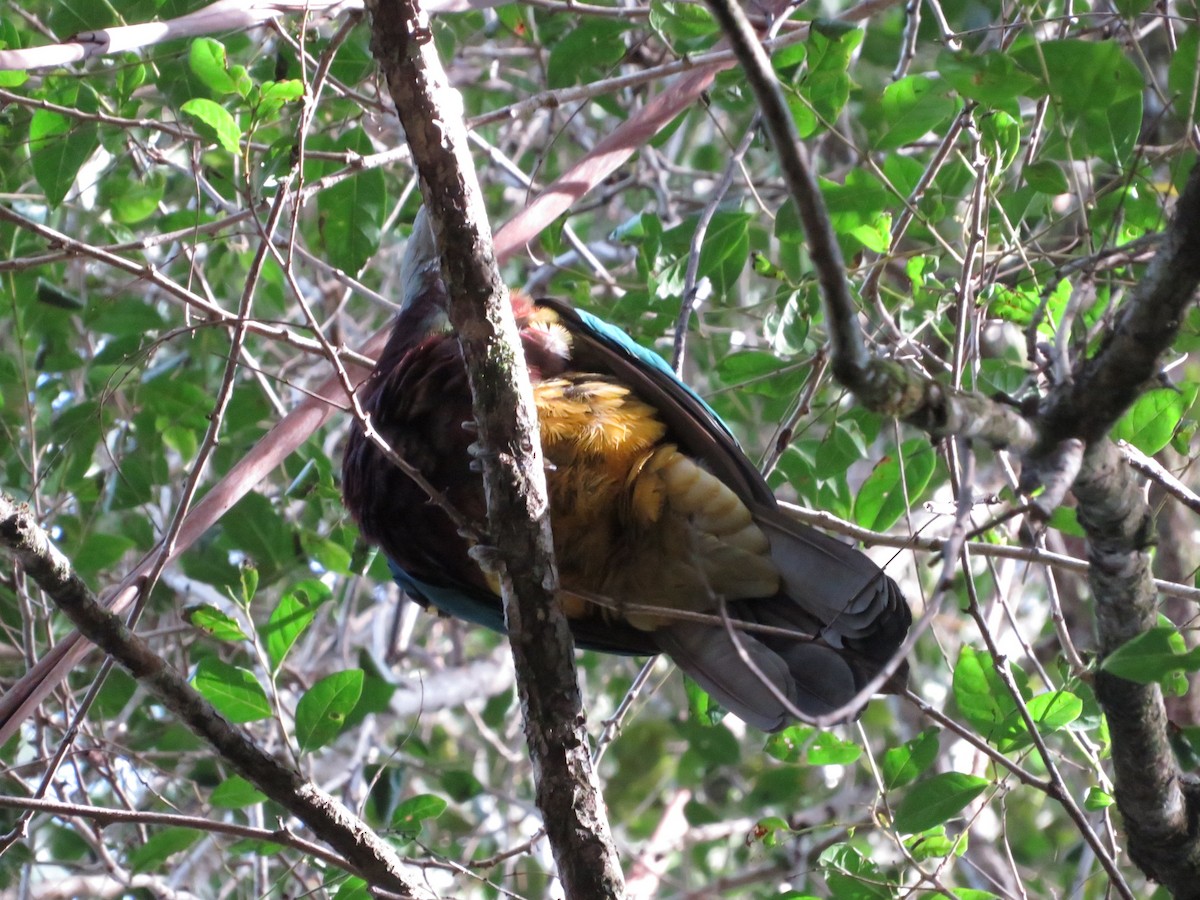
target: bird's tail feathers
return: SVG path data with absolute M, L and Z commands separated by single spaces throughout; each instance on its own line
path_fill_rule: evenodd
M 679 622 L 656 631 L 656 639 L 660 647 L 713 698 L 750 725 L 768 732 L 776 731 L 795 721 L 795 710 L 811 718 L 826 715 L 844 706 L 858 690 L 855 672 L 838 651 L 812 641 L 795 641 L 781 654 L 747 632 L 739 631 L 732 634 L 722 626 L 695 622 Z
M 833 647 L 847 646 L 876 659 L 889 657 L 902 640 L 911 622 L 911 613 L 897 585 L 871 560 L 859 550 L 796 521 L 779 509 L 756 510 L 755 520 L 769 538 L 772 559 L 779 571 L 784 593 L 804 610 L 822 623 L 821 636 Z

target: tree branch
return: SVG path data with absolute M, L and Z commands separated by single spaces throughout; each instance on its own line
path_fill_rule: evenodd
M 1042 447 L 1052 447 L 1066 438 L 1077 437 L 1089 442 L 1103 437 L 1131 404 L 1158 377 L 1161 357 L 1176 339 L 1186 308 L 1193 302 L 1200 279 L 1200 165 L 1191 172 L 1162 243 L 1145 274 L 1116 315 L 1115 321 L 1097 352 L 1076 367 L 1069 382 L 1059 386 L 1041 412 Z
M 244 730 L 228 722 L 179 674 L 97 600 L 34 519 L 29 508 L 0 491 L 0 540 L 39 586 L 87 638 L 121 663 L 152 695 L 222 756 L 237 772 L 311 828 L 315 834 L 342 855 L 367 881 L 407 897 L 426 897 L 430 894 L 406 876 L 396 853 L 344 805 L 261 749 Z
M 1079 502 L 1078 517 L 1088 536 L 1089 582 L 1096 602 L 1096 619 L 1102 656 L 1158 624 L 1158 600 L 1150 566 L 1149 548 L 1153 541 L 1153 524 L 1142 486 L 1114 444 L 1104 435 L 1157 374 L 1161 356 L 1175 340 L 1181 320 L 1200 283 L 1200 165 L 1192 170 L 1162 245 L 1096 354 L 1076 367 L 1070 382 L 1059 386 L 1045 412 L 1045 442 L 1079 436 L 1090 443 L 1072 490 Z M 1125 819 L 1130 855 L 1138 866 L 1177 896 L 1196 896 L 1200 867 L 1200 839 L 1192 829 L 1200 813 L 1196 791 L 1188 791 L 1168 740 L 1166 711 L 1159 686 L 1127 682 L 1100 670 L 1095 687 L 1111 729 L 1116 802 Z M 1035 466 L 1047 458 L 1041 446 L 1033 453 Z
M 936 436 L 958 434 L 1029 451 L 1022 482 L 1026 490 L 1047 481 L 1043 516 L 1057 506 L 1068 487 L 1074 491 L 1089 542 L 1090 582 L 1097 601 L 1097 622 L 1102 652 L 1106 654 L 1156 623 L 1157 600 L 1149 567 L 1150 517 L 1139 485 L 1105 434 L 1158 373 L 1159 359 L 1176 338 L 1180 322 L 1200 283 L 1200 166 L 1193 169 L 1162 247 L 1128 302 L 1122 307 L 1100 351 L 1077 366 L 1071 380 L 1057 387 L 1035 423 L 984 398 L 947 389 L 867 353 L 833 230 L 769 60 L 740 8 L 731 0 L 708 0 L 737 54 L 758 99 L 807 234 L 811 256 L 821 284 L 830 329 L 833 373 L 869 409 L 902 418 Z M 1128 683 L 1102 672 L 1097 676 L 1097 693 L 1112 730 L 1117 803 L 1125 817 L 1133 861 L 1179 896 L 1196 896 L 1200 864 L 1200 843 L 1190 829 L 1198 814 L 1180 780 L 1180 772 L 1167 740 L 1165 712 L 1159 687 Z
M 883 415 L 899 418 L 937 437 L 952 435 L 982 439 L 994 447 L 1025 449 L 1033 445 L 1037 436 L 1029 422 L 1016 410 L 977 395 L 955 390 L 920 376 L 900 364 L 873 356 L 866 349 L 855 303 L 849 289 L 841 252 L 821 195 L 771 63 L 742 8 L 733 0 L 707 0 L 734 50 L 761 107 L 763 119 L 777 153 L 790 196 L 797 205 L 806 234 L 809 253 L 820 284 L 831 341 L 831 365 L 836 379 L 852 391 L 863 406 Z
M 1094 687 L 1111 729 L 1116 803 L 1124 818 L 1130 856 L 1142 870 L 1180 897 L 1195 897 L 1200 873 L 1200 842 L 1192 827 L 1197 815 L 1196 798 L 1186 793 L 1182 773 L 1168 739 L 1166 711 L 1158 684 L 1135 684 L 1099 670 Z M 1157 624 L 1158 598 L 1151 579 L 1149 549 L 1153 528 L 1142 485 L 1111 442 L 1105 439 L 1090 447 L 1073 490 L 1079 502 L 1079 520 L 1087 532 L 1090 563 L 1089 583 L 1094 596 L 1101 653 L 1105 656 L 1127 641 Z
M 569 626 L 554 598 L 557 585 L 544 469 L 533 397 L 507 293 L 497 270 L 486 213 L 469 152 L 460 98 L 449 86 L 433 42 L 427 15 L 413 0 L 371 2 L 373 49 L 383 71 L 411 149 L 440 250 L 443 273 L 451 300 L 449 312 L 464 352 L 484 457 L 484 481 L 491 537 L 503 565 L 501 587 L 524 716 L 526 736 L 535 771 L 536 797 L 566 893 L 570 898 L 617 897 L 623 893 L 623 879 L 589 752 Z

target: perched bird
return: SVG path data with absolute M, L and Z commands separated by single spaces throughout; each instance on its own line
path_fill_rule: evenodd
M 625 654 L 666 653 L 719 702 L 750 724 L 771 732 L 794 720 L 789 705 L 812 717 L 841 707 L 897 651 L 911 623 L 911 613 L 896 584 L 860 551 L 791 519 L 780 510 L 768 485 L 712 410 L 676 376 L 663 360 L 608 323 L 553 300 L 533 301 L 515 294 L 513 304 L 534 390 L 545 458 L 562 605 L 580 647 Z M 487 520 L 481 475 L 472 468 L 471 400 L 461 349 L 451 329 L 435 240 L 422 211 L 407 248 L 402 271 L 403 303 L 375 370 L 358 392 L 375 430 L 470 522 Z M 450 518 L 353 423 L 342 463 L 344 502 L 366 538 L 383 548 L 399 586 L 423 605 L 503 632 L 501 599 Z M 720 618 L 722 605 L 737 629 L 733 637 Z

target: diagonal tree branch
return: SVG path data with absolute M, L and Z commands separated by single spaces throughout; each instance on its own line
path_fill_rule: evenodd
M 114 657 L 149 691 L 195 733 L 206 741 L 240 774 L 306 824 L 320 838 L 336 850 L 369 882 L 407 897 L 425 897 L 430 895 L 406 875 L 400 860 L 391 847 L 340 802 L 260 748 L 244 730 L 228 722 L 204 698 L 113 613 L 102 606 L 33 517 L 31 509 L 0 492 L 0 541 L 46 594 L 70 618 L 83 635 Z
M 1033 453 L 1033 465 L 1040 465 L 1076 436 L 1089 442 L 1072 489 L 1079 503 L 1078 517 L 1088 536 L 1089 581 L 1096 604 L 1096 622 L 1102 656 L 1158 624 L 1158 598 L 1150 565 L 1153 524 L 1143 485 L 1106 433 L 1158 373 L 1159 360 L 1176 338 L 1186 307 L 1193 303 L 1200 280 L 1200 169 L 1197 165 L 1191 173 L 1161 247 L 1095 355 L 1077 365 L 1071 379 L 1053 394 L 1043 416 L 1046 446 Z M 1185 779 L 1168 739 L 1167 718 L 1160 687 L 1122 680 L 1102 670 L 1097 674 L 1096 693 L 1110 724 L 1117 804 L 1124 817 L 1130 855 L 1143 871 L 1166 886 L 1176 896 L 1196 896 L 1200 873 L 1200 839 L 1193 826 L 1200 812 L 1200 798 Z
M 851 295 L 840 248 L 804 148 L 766 52 L 741 6 L 733 0 L 706 0 L 734 49 L 761 107 L 763 120 L 778 156 L 790 196 L 797 205 L 824 302 L 831 343 L 831 365 L 836 378 L 854 393 L 861 404 L 878 413 L 903 419 L 937 437 L 952 435 L 981 439 L 995 447 L 1026 449 L 1034 444 L 1037 436 L 1029 421 L 1015 410 L 976 394 L 955 390 L 920 376 L 900 364 L 871 355 L 866 349 L 856 303 Z
M 1089 442 L 1104 436 L 1127 409 L 1158 376 L 1162 357 L 1175 341 L 1187 307 L 1195 300 L 1197 286 L 1200 282 L 1200 165 L 1192 169 L 1176 207 L 1174 217 L 1147 271 L 1121 307 L 1099 350 L 1076 366 L 1069 382 L 1059 386 L 1041 412 L 1044 447 L 1051 447 L 1068 438 L 1077 437 Z
M 459 96 L 448 85 L 424 11 L 412 0 L 380 0 L 370 4 L 373 23 L 373 50 L 381 66 L 409 142 L 440 251 L 442 270 L 450 298 L 450 314 L 466 360 L 483 455 L 484 482 L 492 544 L 502 562 L 501 587 L 523 712 L 526 737 L 535 772 L 536 796 L 566 895 L 571 898 L 614 898 L 623 895 L 624 883 L 589 749 L 569 627 L 555 599 L 557 583 L 546 483 L 533 397 L 507 292 L 499 276 L 484 205 L 471 160 Z
M 1104 655 L 1154 625 L 1157 617 L 1157 598 L 1147 556 L 1153 528 L 1141 486 L 1105 434 L 1158 373 L 1160 359 L 1176 338 L 1181 320 L 1200 283 L 1200 165 L 1192 171 L 1162 246 L 1097 353 L 1077 366 L 1070 381 L 1059 386 L 1034 421 L 976 395 L 949 390 L 868 354 L 832 227 L 768 58 L 740 7 L 730 0 L 708 0 L 736 51 L 762 107 L 791 193 L 799 208 L 826 305 L 835 375 L 870 409 L 902 418 L 936 436 L 951 434 L 983 438 L 990 443 L 1028 451 L 1023 482 L 1026 489 L 1047 483 L 1046 507 L 1057 506 L 1068 489 L 1074 490 L 1089 544 L 1089 579 L 1097 604 L 1097 626 Z M 1191 826 L 1200 814 L 1195 791 L 1187 792 L 1167 739 L 1166 716 L 1159 687 L 1125 682 L 1100 671 L 1096 691 L 1112 730 L 1117 803 L 1125 817 L 1131 857 L 1147 873 L 1179 896 L 1196 896 L 1200 876 L 1200 841 Z

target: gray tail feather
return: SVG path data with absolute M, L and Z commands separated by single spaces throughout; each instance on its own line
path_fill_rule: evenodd
M 815 718 L 830 713 L 846 704 L 858 690 L 854 671 L 836 650 L 814 642 L 794 641 L 781 655 L 748 632 L 737 632 L 737 644 L 722 625 L 691 622 L 679 622 L 655 631 L 656 643 L 688 674 L 722 705 L 752 726 L 768 732 L 776 731 L 796 720 L 789 706 Z M 757 672 L 738 653 L 738 644 L 752 661 Z M 787 702 L 783 703 L 767 684 L 772 685 Z
M 754 517 L 770 541 L 772 558 L 781 574 L 781 590 L 774 596 L 730 602 L 729 618 L 797 633 L 793 636 L 737 630 L 736 641 L 722 625 L 678 621 L 655 630 L 655 642 L 715 699 L 746 722 L 765 731 L 777 731 L 796 719 L 789 706 L 810 717 L 825 716 L 844 706 L 900 647 L 912 622 L 912 614 L 896 583 L 860 551 L 792 519 L 779 509 L 759 507 Z M 884 690 L 895 690 L 907 677 L 904 665 Z
M 873 659 L 887 659 L 903 640 L 911 621 L 911 612 L 898 587 L 877 565 L 856 548 L 828 536 L 792 519 L 780 510 L 756 510 L 756 521 L 770 540 L 772 559 L 781 574 L 782 593 L 821 623 L 821 637 L 833 647 L 847 646 Z M 765 612 L 765 604 L 758 611 Z

